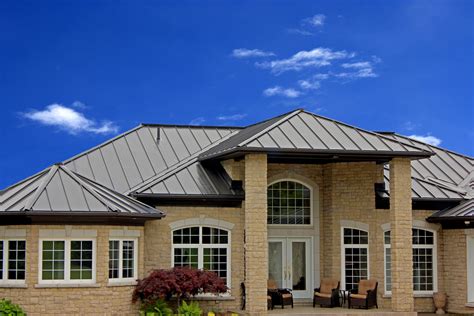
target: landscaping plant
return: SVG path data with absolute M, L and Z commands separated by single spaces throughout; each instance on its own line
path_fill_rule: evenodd
M 140 316 L 168 316 L 172 315 L 172 310 L 168 305 L 163 299 L 157 299 L 154 303 L 150 304 L 143 304 L 140 312 Z
M 1 299 L 0 302 L 0 316 L 26 316 L 26 314 L 19 305 L 15 304 L 14 304 L 9 300 L 5 299 Z
M 132 299 L 135 303 L 138 299 L 144 304 L 153 304 L 157 299 L 162 298 L 169 301 L 174 295 L 178 300 L 178 306 L 180 306 L 180 301 L 201 293 L 210 293 L 215 294 L 224 293 L 228 290 L 224 280 L 218 277 L 216 273 L 209 271 L 186 267 L 176 267 L 171 269 L 161 269 L 153 270 L 148 276 L 143 279 L 139 280 L 134 290 Z
M 187 305 L 186 301 L 182 301 L 182 303 L 178 308 L 178 315 L 183 316 L 200 316 L 202 313 L 202 311 L 198 303 L 199 302 L 193 301 L 188 304 Z

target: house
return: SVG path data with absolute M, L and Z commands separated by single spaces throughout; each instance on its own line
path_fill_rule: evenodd
M 342 288 L 353 289 L 362 277 L 379 281 L 378 306 L 398 312 L 433 311 L 432 293 L 445 291 L 448 295 L 448 310 L 452 312 L 474 312 L 474 158 L 422 143 L 394 133 L 371 132 L 301 110 L 296 110 L 247 127 L 195 126 L 143 124 L 98 146 L 52 166 L 0 192 L 0 297 L 6 297 L 21 305 L 30 314 L 136 314 L 137 306 L 130 302 L 136 278 L 143 278 L 150 269 L 177 266 L 190 266 L 212 270 L 225 279 L 230 290 L 227 295 L 199 297 L 203 306 L 239 311 L 241 303 L 240 283 L 246 283 L 246 310 L 250 315 L 265 314 L 267 278 L 272 278 L 281 287 L 292 288 L 296 300 L 310 300 L 322 277 L 340 279 Z

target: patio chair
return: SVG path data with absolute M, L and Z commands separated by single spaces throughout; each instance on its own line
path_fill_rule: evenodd
M 275 305 L 281 305 L 281 306 L 283 310 L 285 305 L 291 305 L 292 309 L 293 307 L 293 295 L 290 289 L 288 289 L 278 288 L 278 287 L 275 281 L 271 279 L 270 278 L 267 282 L 267 298 L 271 296 L 271 309 L 273 309 Z
M 367 309 L 374 306 L 378 309 L 377 298 L 377 292 L 378 282 L 375 280 L 360 280 L 358 285 L 358 289 L 351 290 L 349 293 L 348 302 L 348 308 L 355 307 L 363 308 Z
M 320 288 L 314 288 L 313 305 L 313 309 L 317 303 L 322 307 L 325 306 L 333 307 L 340 306 L 339 300 L 339 296 L 340 282 L 334 279 L 325 278 L 321 280 Z

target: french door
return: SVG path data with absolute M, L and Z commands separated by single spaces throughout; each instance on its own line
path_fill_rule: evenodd
M 312 260 L 312 245 L 311 238 L 269 238 L 269 274 L 268 278 L 274 280 L 277 284 L 279 288 L 288 288 L 292 290 L 294 298 L 312 298 L 312 276 L 311 272 Z

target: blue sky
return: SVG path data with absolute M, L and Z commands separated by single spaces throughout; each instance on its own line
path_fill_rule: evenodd
M 161 1 L 0 1 L 0 130 L 3 142 L 0 163 L 0 189 L 57 162 L 66 159 L 140 123 L 245 125 L 300 107 L 370 130 L 383 130 L 424 137 L 428 141 L 441 142 L 441 147 L 474 156 L 474 1 L 369 1 Z

